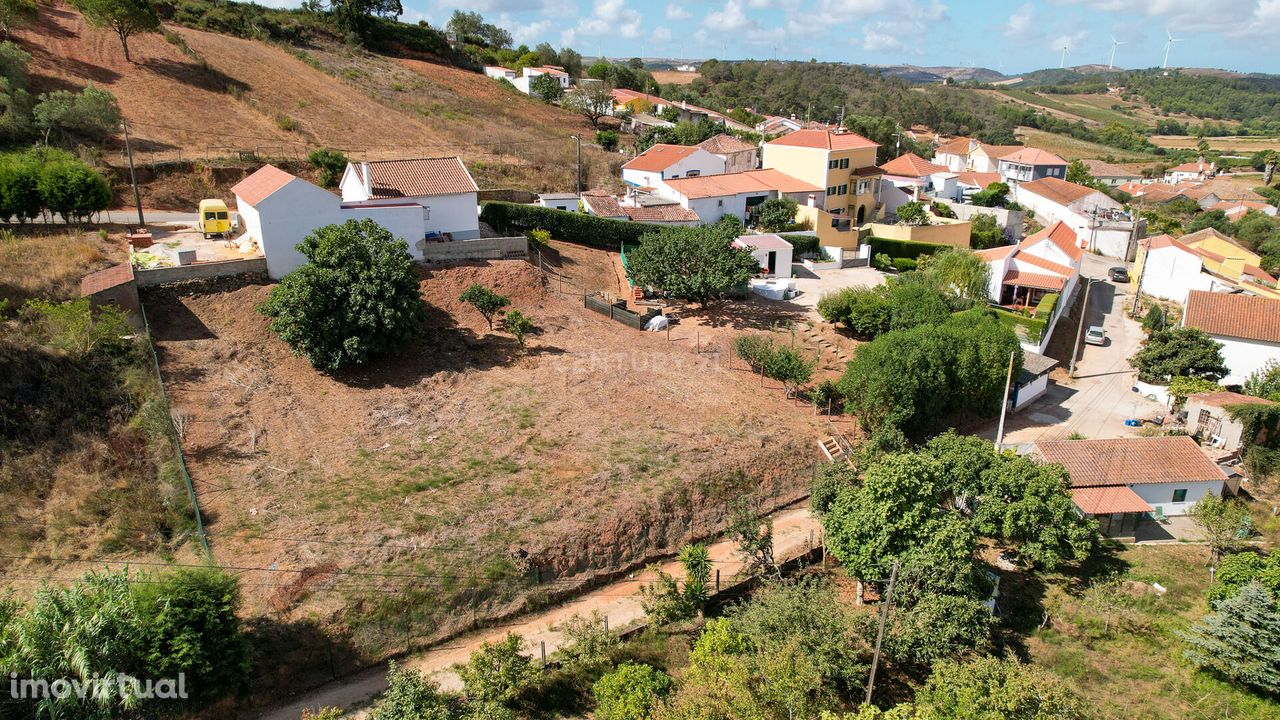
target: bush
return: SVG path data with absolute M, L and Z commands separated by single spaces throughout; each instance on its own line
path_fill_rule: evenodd
M 892 264 L 895 269 L 901 272 L 915 270 L 918 266 L 917 260 L 913 258 L 897 257 L 892 259 Z
M 541 672 L 534 664 L 532 657 L 522 653 L 523 638 L 511 632 L 504 639 L 495 643 L 483 643 L 480 649 L 474 652 L 467 663 L 456 668 L 463 683 L 468 701 L 509 705 L 539 680 Z
M 987 213 L 977 213 L 970 218 L 971 227 L 970 246 L 974 249 L 985 249 L 1000 246 L 1004 241 L 1004 235 L 995 216 Z
M 1165 313 L 1163 309 L 1160 305 L 1152 305 L 1144 317 L 1142 323 L 1142 327 L 1146 332 L 1151 333 L 1165 328 L 1167 324 Z
M 930 209 L 936 216 L 944 218 L 953 219 L 957 218 L 956 214 L 949 204 L 941 201 L 933 201 L 930 205 Z
M 596 132 L 595 139 L 596 144 L 600 146 L 603 150 L 612 151 L 617 148 L 619 141 L 619 137 L 617 132 L 612 130 L 602 130 Z
M 477 283 L 467 287 L 459 297 L 460 301 L 471 305 L 483 316 L 491 332 L 493 328 L 493 319 L 497 313 L 510 304 L 508 298 L 498 294 L 486 287 Z
M 426 312 L 407 244 L 369 218 L 321 227 L 311 232 L 297 248 L 310 262 L 285 276 L 258 310 L 272 319 L 271 328 L 300 355 L 307 358 L 317 370 L 332 371 L 366 362 L 372 357 L 392 351 L 421 335 Z
M 882 272 L 887 272 L 893 268 L 893 258 L 889 255 L 885 253 L 876 253 L 872 259 L 872 264 L 874 268 Z
M 781 234 L 780 237 L 792 245 L 794 256 L 798 258 L 808 254 L 817 255 L 820 251 L 819 238 L 815 235 L 787 234 Z
M 646 664 L 624 663 L 611 672 L 604 675 L 591 687 L 597 703 L 595 717 L 599 720 L 646 720 L 656 704 L 670 692 L 673 681 L 664 673 Z
M 675 297 L 704 304 L 722 297 L 730 290 L 741 287 L 760 272 L 759 263 L 749 251 L 735 247 L 730 241 L 742 231 L 732 224 L 722 222 L 710 227 L 679 227 L 660 230 L 642 236 L 639 246 L 627 253 L 627 272 L 634 285 L 658 289 Z
M 121 113 L 115 98 L 111 93 L 90 84 L 78 93 L 64 90 L 43 94 L 34 109 L 34 115 L 37 127 L 43 130 L 54 130 L 96 141 L 101 141 L 114 136 L 121 122 Z
M 1163 383 L 1176 376 L 1197 377 L 1217 381 L 1227 374 L 1228 370 L 1221 352 L 1223 345 L 1202 331 L 1185 326 L 1151 333 L 1143 347 L 1132 359 L 1132 364 L 1139 372 L 1139 380 L 1152 383 Z
M 770 338 L 760 335 L 742 335 L 735 339 L 735 350 L 737 355 L 767 377 L 783 382 L 787 387 L 797 387 L 808 382 L 817 363 L 816 358 L 806 358 L 790 346 L 775 344 Z
M 940 251 L 950 246 L 930 243 L 872 237 L 867 240 L 873 254 L 885 254 L 893 258 L 906 258 L 917 259 L 922 255 L 929 255 Z
M 1000 182 L 996 182 L 988 185 L 984 190 L 974 193 L 971 197 L 971 204 L 982 207 L 998 207 L 1003 205 L 1009 193 L 1010 189 L 1006 183 Z
M 316 149 L 307 155 L 307 160 L 319 173 L 320 184 L 327 188 L 336 187 L 345 171 L 349 159 L 341 151 L 329 148 Z
M 783 197 L 767 200 L 759 206 L 757 218 L 760 227 L 767 232 L 778 232 L 790 228 L 794 225 L 798 204 L 795 200 Z
M 584 246 L 617 252 L 623 244 L 637 244 L 643 235 L 665 229 L 659 225 L 607 219 L 583 213 L 571 213 L 538 206 L 496 201 L 482 203 L 480 219 L 491 227 L 501 232 L 523 233 L 535 229 L 545 229 L 556 239 Z
M 79 161 L 71 160 L 58 160 L 41 166 L 37 183 L 42 203 L 50 212 L 60 216 L 67 223 L 84 220 L 92 215 L 109 207 L 113 196 L 108 182 L 103 176 Z
M 6 222 L 15 218 L 21 223 L 39 216 L 43 207 L 39 185 L 40 170 L 38 164 L 30 154 L 9 154 L 0 159 L 0 218 Z
M 531 246 L 535 248 L 544 248 L 549 245 L 551 238 L 551 234 L 548 230 L 537 228 L 526 231 L 525 235 Z

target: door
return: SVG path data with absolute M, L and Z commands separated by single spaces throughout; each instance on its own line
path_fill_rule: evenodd
M 769 250 L 767 256 L 767 271 L 769 275 L 776 275 L 776 267 L 777 255 L 776 251 Z

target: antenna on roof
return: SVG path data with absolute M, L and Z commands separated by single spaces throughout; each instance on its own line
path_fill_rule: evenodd
M 1167 28 L 1166 33 L 1168 38 L 1164 50 L 1164 59 L 1161 68 L 1168 68 L 1168 61 L 1171 48 L 1173 43 L 1179 42 L 1184 39 L 1174 38 L 1169 30 Z
M 1108 70 L 1113 69 L 1116 49 L 1119 45 L 1126 44 L 1126 41 L 1119 41 L 1113 36 L 1111 37 L 1112 43 L 1110 57 L 1108 65 Z
M 1062 53 L 1060 63 L 1060 69 L 1065 68 L 1065 59 L 1069 51 L 1070 46 L 1070 42 L 1068 39 L 1064 44 L 1062 48 Z

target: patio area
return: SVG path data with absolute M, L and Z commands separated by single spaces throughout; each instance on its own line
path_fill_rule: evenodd
M 1151 544 L 1181 542 L 1197 543 L 1204 541 L 1200 530 L 1188 515 L 1166 517 L 1163 521 L 1158 521 L 1148 518 L 1141 521 L 1136 525 L 1134 535 L 1134 542 L 1138 544 L 1151 543 Z
M 154 225 L 149 228 L 152 235 L 152 243 L 149 247 L 133 249 L 130 255 L 135 268 L 148 269 L 162 267 L 176 267 L 181 265 L 180 253 L 191 251 L 194 255 L 188 264 L 259 258 L 264 256 L 257 244 L 251 241 L 239 244 L 218 238 L 208 239 L 192 227 L 175 223 L 158 226 Z

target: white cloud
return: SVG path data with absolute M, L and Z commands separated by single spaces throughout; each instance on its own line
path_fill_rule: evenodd
M 1280 0 L 1214 0 L 1210 3 L 1203 0 L 1149 0 L 1139 3 L 1122 0 L 1057 0 L 1060 4 L 1079 5 L 1098 11 L 1137 14 L 1160 21 L 1177 35 L 1184 35 L 1195 32 L 1219 33 L 1229 37 L 1250 37 L 1273 34 L 1276 26 L 1280 21 Z
M 691 14 L 681 6 L 675 3 L 670 3 L 666 7 L 665 14 L 666 19 L 670 21 L 682 21 L 690 18 Z
M 595 4 L 591 16 L 580 19 L 577 29 L 577 33 L 590 36 L 616 35 L 625 38 L 639 37 L 642 18 L 639 12 L 626 6 L 626 0 L 600 0 Z
M 1030 3 L 1026 3 L 1010 16 L 1004 28 L 1003 34 L 1010 38 L 1025 38 L 1035 30 L 1034 6 Z
M 703 21 L 703 26 L 713 31 L 728 32 L 739 32 L 759 26 L 755 21 L 747 16 L 743 8 L 742 0 L 727 0 L 722 10 L 713 10 L 707 13 Z
M 525 44 L 534 45 L 547 39 L 547 35 L 556 24 L 550 19 L 537 20 L 526 23 L 513 19 L 508 13 L 502 13 L 497 16 L 496 24 L 507 29 L 511 34 L 516 44 Z
M 659 26 L 654 29 L 651 34 L 652 39 L 660 44 L 668 42 L 672 39 L 672 33 L 670 29 L 664 26 Z

